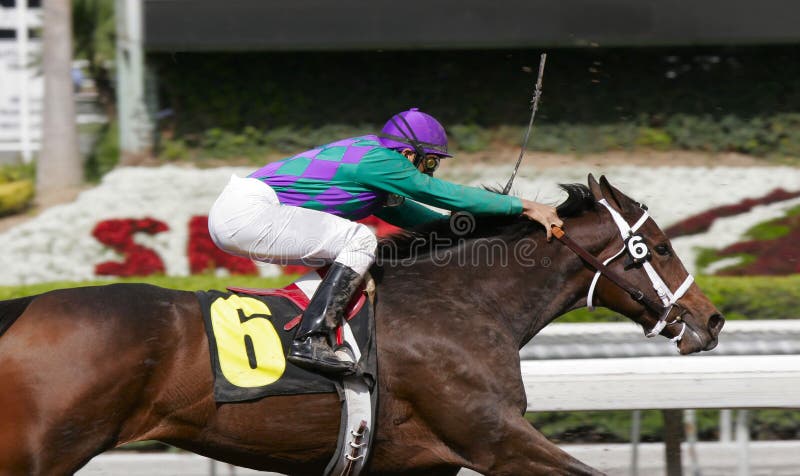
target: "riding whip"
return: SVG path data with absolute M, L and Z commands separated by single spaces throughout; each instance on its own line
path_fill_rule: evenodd
M 514 179 L 521 163 L 529 139 L 538 105 L 539 99 L 541 95 L 543 74 L 546 60 L 546 53 L 542 53 L 540 57 L 538 76 L 533 97 L 531 101 L 532 106 L 532 110 L 529 123 L 524 137 L 519 156 L 512 174 L 508 182 L 502 192 L 502 194 L 507 195 L 510 191 Z

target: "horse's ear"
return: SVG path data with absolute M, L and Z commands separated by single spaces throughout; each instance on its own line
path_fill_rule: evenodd
M 588 176 L 588 185 L 590 189 L 595 200 L 598 201 L 603 198 L 603 194 L 599 184 L 591 173 Z
M 610 184 L 610 183 L 603 174 L 600 178 L 599 187 L 601 191 L 602 195 L 611 206 L 614 207 L 621 212 L 626 209 L 631 202 L 631 200 Z

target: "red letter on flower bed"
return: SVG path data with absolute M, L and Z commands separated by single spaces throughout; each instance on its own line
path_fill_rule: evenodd
M 251 260 L 226 253 L 215 246 L 208 232 L 208 220 L 206 216 L 195 216 L 190 219 L 189 228 L 188 255 L 191 273 L 196 274 L 222 267 L 227 269 L 233 274 L 241 274 L 246 275 L 257 274 L 257 268 Z
M 168 226 L 163 222 L 150 218 L 142 219 L 112 219 L 99 222 L 94 229 L 92 233 L 97 240 L 125 256 L 125 260 L 121 262 L 105 262 L 95 265 L 95 275 L 122 276 L 145 276 L 164 272 L 165 268 L 162 260 L 153 250 L 137 244 L 133 240 L 133 235 L 137 233 L 144 233 L 152 235 L 168 230 Z

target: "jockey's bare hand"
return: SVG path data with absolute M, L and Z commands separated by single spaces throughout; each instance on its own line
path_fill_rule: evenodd
M 543 225 L 547 234 L 547 241 L 552 240 L 552 226 L 563 227 L 563 221 L 559 218 L 555 207 L 550 206 L 527 200 L 522 199 L 523 210 L 522 214 L 528 218 L 537 222 Z

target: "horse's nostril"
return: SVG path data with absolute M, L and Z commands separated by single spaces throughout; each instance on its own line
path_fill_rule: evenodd
M 708 320 L 708 329 L 711 336 L 715 338 L 718 336 L 724 325 L 725 321 L 724 317 L 720 314 L 713 314 Z

